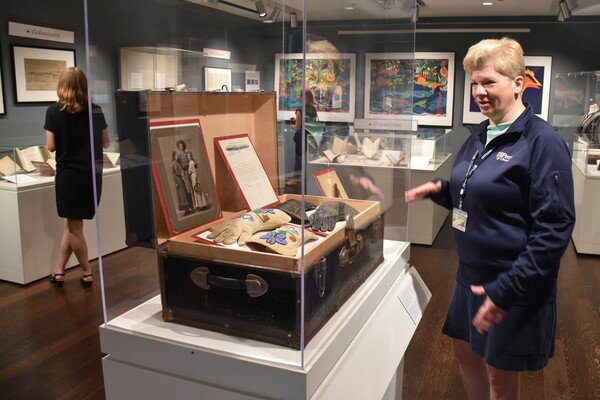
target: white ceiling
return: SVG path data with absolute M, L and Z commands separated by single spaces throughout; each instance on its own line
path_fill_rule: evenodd
M 436 17 L 531 16 L 558 16 L 559 0 L 421 0 L 425 4 L 418 9 L 420 17 Z M 416 0 L 307 0 L 307 7 L 308 20 L 337 20 L 382 19 L 409 18 Z M 295 10 L 299 20 L 303 20 L 303 0 L 263 0 L 269 15 L 276 4 L 283 12 L 278 16 L 278 21 L 289 20 L 288 13 Z M 187 1 L 253 19 L 260 20 L 256 13 L 238 8 L 222 3 L 213 4 L 206 0 L 187 0 Z M 600 16 L 600 0 L 576 0 L 577 7 L 572 12 L 573 16 Z M 224 0 L 251 10 L 255 10 L 255 0 Z M 491 2 L 491 5 L 482 5 L 486 1 Z M 391 5 L 384 9 L 386 3 Z

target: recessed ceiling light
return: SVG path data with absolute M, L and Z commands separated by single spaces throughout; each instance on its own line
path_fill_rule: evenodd
M 491 2 L 483 2 L 482 5 L 486 6 L 490 6 L 494 4 Z
M 344 9 L 347 10 L 354 10 L 354 7 L 352 6 L 345 6 Z

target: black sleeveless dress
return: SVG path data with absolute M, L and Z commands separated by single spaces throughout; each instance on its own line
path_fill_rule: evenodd
M 95 165 L 92 165 L 89 114 L 87 109 L 75 114 L 59 110 L 63 106 L 59 103 L 55 103 L 47 109 L 44 129 L 53 132 L 56 146 L 56 154 L 57 170 L 55 178 L 55 187 L 57 211 L 59 216 L 63 218 L 82 219 L 92 219 L 95 214 L 95 205 L 99 202 L 102 189 L 102 169 L 103 165 L 102 132 L 107 126 L 101 107 L 94 105 L 92 109 L 92 120 L 93 142 Z M 94 199 L 93 173 L 96 177 L 96 202 Z

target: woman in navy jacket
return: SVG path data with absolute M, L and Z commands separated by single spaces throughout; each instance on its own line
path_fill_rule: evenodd
M 525 79 L 524 53 L 519 43 L 509 38 L 483 40 L 470 48 L 463 62 L 464 69 L 471 73 L 472 94 L 486 120 L 470 129 L 471 134 L 457 154 L 450 180 L 434 180 L 406 192 L 406 202 L 429 198 L 452 211 L 452 222 L 458 249 L 459 269 L 443 332 L 453 339 L 453 349 L 460 366 L 464 384 L 470 399 L 518 399 L 519 371 L 543 369 L 553 355 L 556 327 L 556 293 L 559 264 L 574 227 L 575 217 L 570 155 L 566 143 L 550 125 L 534 114 L 530 106 L 522 102 Z

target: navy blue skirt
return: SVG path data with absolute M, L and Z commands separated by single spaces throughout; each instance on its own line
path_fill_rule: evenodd
M 467 341 L 474 352 L 483 357 L 488 365 L 498 369 L 510 371 L 533 371 L 543 369 L 554 354 L 556 330 L 556 302 L 551 303 L 521 306 L 511 306 L 504 318 L 499 324 L 494 325 L 490 331 L 480 335 L 471 322 L 486 296 L 475 296 L 469 288 L 456 283 L 450 303 L 446 319 L 442 328 L 442 332 L 452 338 Z

